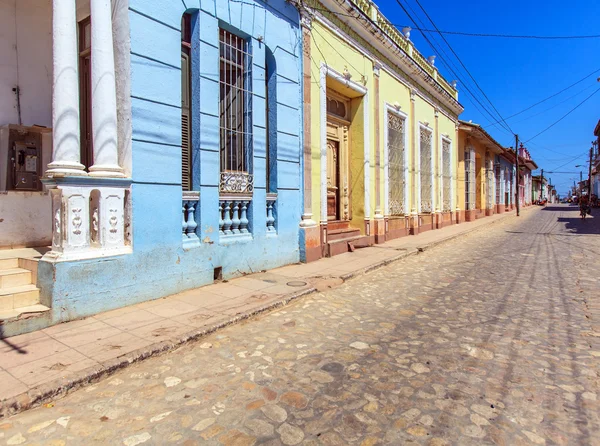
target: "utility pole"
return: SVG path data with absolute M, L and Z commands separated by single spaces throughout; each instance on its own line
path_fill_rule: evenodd
M 515 134 L 515 143 L 516 165 L 516 216 L 520 216 L 519 192 L 520 186 L 519 163 L 519 158 L 518 147 L 519 139 L 518 135 Z
M 543 199 L 543 193 L 544 187 L 543 183 L 544 179 L 544 171 L 545 170 L 541 169 L 541 179 L 540 183 L 541 183 L 540 197 L 540 201 L 544 200 Z
M 592 164 L 593 150 L 594 146 L 592 144 L 592 147 L 590 149 L 589 167 L 588 182 L 588 200 L 591 200 L 591 180 Z

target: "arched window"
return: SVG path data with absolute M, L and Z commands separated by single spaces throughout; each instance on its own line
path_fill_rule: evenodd
M 191 101 L 191 14 L 185 13 L 182 18 L 181 31 L 181 80 L 182 140 L 182 190 L 191 190 L 192 185 L 191 172 L 192 174 L 191 157 L 191 117 L 192 119 Z

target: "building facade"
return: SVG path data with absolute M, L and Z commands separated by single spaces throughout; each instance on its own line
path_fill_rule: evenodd
M 298 226 L 301 212 L 302 88 L 301 36 L 298 10 L 285 0 L 238 2 L 223 0 L 174 2 L 167 0 L 28 0 L 1 3 L 0 20 L 18 40 L 18 54 L 1 53 L 0 76 L 3 87 L 20 87 L 20 95 L 1 97 L 0 118 L 3 161 L 15 159 L 12 170 L 1 176 L 2 244 L 2 268 L 27 269 L 22 278 L 30 281 L 22 291 L 2 289 L 3 331 L 4 336 L 183 291 L 226 278 L 299 261 Z M 32 69 L 16 71 L 17 58 Z M 35 36 L 20 32 L 33 29 Z
M 455 88 L 439 75 L 431 58 L 428 62 L 413 46 L 408 29 L 402 35 L 379 11 L 372 1 L 349 0 L 343 7 L 336 1 L 302 2 L 304 62 L 304 205 L 300 233 L 301 259 L 309 261 L 402 236 L 441 227 L 452 222 L 456 211 L 456 127 L 458 114 L 462 111 Z

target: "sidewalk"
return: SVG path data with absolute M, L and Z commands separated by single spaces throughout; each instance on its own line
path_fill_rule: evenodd
M 218 329 L 288 303 L 295 298 L 336 286 L 351 278 L 514 215 L 510 212 L 421 234 L 397 239 L 386 243 L 306 264 L 295 264 L 188 291 L 175 295 L 99 314 L 95 316 L 54 326 L 40 331 L 0 340 L 0 417 L 15 413 L 64 395 L 69 391 L 111 373 L 132 363 L 175 348 L 186 342 L 198 339 Z

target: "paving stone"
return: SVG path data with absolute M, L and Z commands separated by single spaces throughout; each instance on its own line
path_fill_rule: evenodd
M 0 443 L 11 444 L 136 444 L 278 445 L 282 444 L 335 445 L 415 444 L 437 446 L 456 444 L 465 445 L 596 444 L 600 430 L 599 365 L 600 337 L 592 336 L 600 314 L 592 312 L 598 304 L 597 273 L 600 269 L 600 218 L 580 222 L 575 212 L 566 207 L 559 210 L 533 210 L 495 224 L 330 289 L 302 298 L 287 306 L 220 331 L 165 355 L 146 360 L 49 405 L 16 415 L 0 422 Z M 379 253 L 394 245 L 393 241 L 372 249 Z M 426 241 L 427 233 L 414 238 Z

